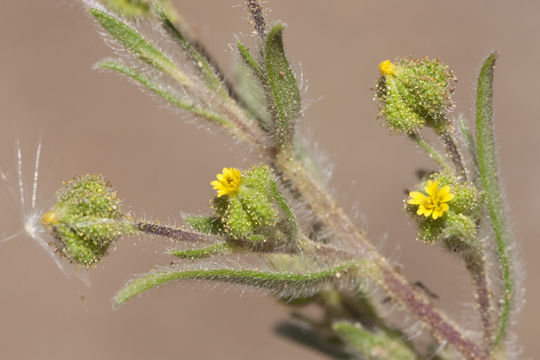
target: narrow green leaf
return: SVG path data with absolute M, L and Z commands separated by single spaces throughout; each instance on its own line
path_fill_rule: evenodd
M 465 139 L 470 155 L 471 156 L 475 166 L 475 168 L 478 168 L 477 151 L 475 141 L 473 135 L 474 134 L 471 134 L 470 130 L 467 125 L 464 118 L 460 118 L 459 121 L 459 126 L 462 133 Z
M 267 82 L 267 78 L 264 70 L 255 59 L 252 55 L 249 50 L 241 41 L 237 41 L 237 48 L 241 58 L 244 63 L 261 82 L 265 83 Z
M 167 15 L 161 3 L 157 1 L 154 1 L 154 6 L 156 13 L 164 28 L 177 43 L 185 49 L 188 54 L 192 59 L 203 76 L 209 88 L 224 98 L 228 98 L 229 96 L 227 91 L 222 82 L 221 78 L 216 72 L 210 61 L 203 53 L 199 52 L 195 46 L 187 39 L 178 27 L 173 24 Z
M 362 262 L 356 261 L 346 263 L 319 271 L 302 273 L 274 272 L 264 272 L 252 270 L 238 269 L 223 269 L 179 270 L 172 268 L 167 268 L 151 272 L 140 277 L 126 284 L 115 296 L 114 301 L 117 306 L 121 305 L 131 298 L 145 291 L 175 280 L 204 280 L 235 283 L 262 288 L 272 291 L 279 295 L 294 293 L 313 293 L 316 289 L 316 285 L 320 285 L 334 278 L 338 273 L 341 275 L 346 272 L 362 266 Z
M 106 31 L 117 40 L 130 52 L 139 59 L 144 62 L 157 69 L 166 73 L 183 85 L 190 86 L 192 81 L 184 75 L 175 65 L 172 60 L 165 55 L 148 41 L 134 29 L 119 19 L 101 10 L 94 8 L 90 8 L 90 12 Z
M 225 119 L 207 110 L 188 103 L 172 94 L 145 76 L 134 69 L 115 61 L 108 60 L 96 64 L 97 68 L 117 71 L 131 78 L 141 84 L 152 92 L 178 108 L 189 111 L 195 115 L 200 116 L 217 124 L 229 127 L 233 126 Z
M 271 187 L 272 193 L 278 205 L 282 210 L 285 214 L 289 227 L 291 239 L 293 243 L 297 243 L 298 228 L 295 214 L 293 212 L 287 200 L 281 193 L 277 187 L 276 181 L 271 181 Z
M 494 52 L 484 61 L 478 78 L 476 108 L 476 140 L 478 169 L 481 185 L 486 195 L 486 204 L 490 221 L 495 237 L 502 275 L 504 290 L 500 310 L 499 325 L 494 343 L 496 347 L 504 336 L 509 319 L 513 303 L 514 289 L 510 255 L 511 241 L 507 227 L 502 191 L 498 179 L 498 172 L 496 158 L 496 150 L 494 140 L 492 119 L 493 111 L 493 88 L 494 68 L 498 53 Z
M 264 51 L 266 71 L 269 80 L 269 84 L 275 103 L 276 121 L 275 130 L 277 139 L 277 146 L 292 146 L 292 142 L 294 134 L 295 121 L 300 114 L 301 108 L 301 100 L 299 88 L 284 51 L 282 34 L 285 27 L 284 24 L 278 23 L 272 28 L 268 34 Z
M 334 322 L 333 328 L 344 340 L 347 346 L 367 359 L 378 360 L 414 360 L 418 358 L 411 348 L 404 343 L 400 339 L 387 335 L 383 331 L 371 332 L 367 331 L 350 323 L 343 321 Z
M 225 242 L 217 243 L 207 247 L 199 249 L 183 250 L 171 250 L 170 254 L 177 257 L 185 259 L 197 259 L 209 257 L 215 255 L 221 255 L 228 254 L 234 251 L 238 247 Z

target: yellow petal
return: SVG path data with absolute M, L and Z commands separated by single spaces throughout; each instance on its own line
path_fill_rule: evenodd
M 450 186 L 446 185 L 439 190 L 439 200 L 442 202 L 448 202 L 452 200 L 455 196 L 456 195 L 450 192 L 451 191 Z
M 428 179 L 427 184 L 424 188 L 427 194 L 433 197 L 437 196 L 437 194 L 439 190 L 439 181 L 433 181 L 429 180 Z
M 415 191 L 411 192 L 409 194 L 410 199 L 408 200 L 408 204 L 417 205 L 421 204 L 424 200 L 425 199 L 425 195 L 419 192 Z

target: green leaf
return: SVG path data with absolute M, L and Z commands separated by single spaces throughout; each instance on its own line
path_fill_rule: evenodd
M 276 181 L 272 180 L 271 183 L 271 190 L 275 200 L 278 205 L 284 213 L 288 222 L 291 240 L 294 244 L 298 242 L 297 235 L 298 237 L 298 228 L 297 224 L 296 217 L 289 204 L 287 200 L 281 193 L 277 187 Z
M 275 103 L 276 122 L 275 129 L 277 146 L 292 146 L 295 124 L 295 120 L 299 117 L 301 109 L 301 100 L 299 88 L 284 51 L 282 35 L 285 25 L 278 23 L 272 28 L 268 34 L 264 51 L 266 71 L 269 80 L 269 84 Z
M 161 3 L 154 1 L 154 7 L 157 15 L 163 26 L 173 39 L 185 49 L 188 54 L 196 64 L 196 66 L 203 76 L 205 81 L 209 88 L 224 98 L 228 98 L 229 96 L 227 91 L 223 84 L 221 79 L 211 64 L 211 62 L 205 55 L 198 51 L 196 47 L 184 36 L 178 27 L 174 25 L 168 17 Z
M 106 31 L 117 40 L 130 52 L 140 60 L 157 69 L 166 73 L 183 85 L 190 86 L 192 81 L 184 75 L 175 65 L 172 60 L 165 55 L 148 41 L 134 29 L 122 21 L 104 11 L 94 8 L 90 8 L 90 12 Z
M 96 64 L 96 68 L 113 70 L 123 74 L 131 78 L 139 83 L 152 92 L 178 108 L 189 111 L 195 115 L 202 117 L 215 123 L 230 128 L 234 126 L 225 119 L 205 109 L 203 109 L 187 102 L 177 97 L 136 70 L 116 61 L 108 60 Z
M 493 88 L 494 68 L 498 53 L 493 51 L 483 63 L 478 79 L 476 106 L 476 142 L 478 169 L 481 186 L 485 193 L 487 210 L 496 242 L 503 282 L 504 290 L 501 302 L 499 325 L 494 343 L 496 347 L 504 336 L 509 319 L 513 303 L 514 291 L 514 283 L 511 266 L 511 258 L 510 254 L 511 240 L 507 227 L 502 190 L 499 183 L 496 156 L 496 149 L 494 140 L 492 119 L 493 111 Z
M 334 322 L 333 328 L 344 340 L 347 346 L 367 359 L 374 360 L 414 360 L 418 358 L 413 351 L 404 343 L 399 339 L 386 334 L 382 331 L 372 332 L 367 331 L 350 323 L 343 321 Z
M 471 133 L 469 128 L 466 123 L 465 119 L 460 117 L 459 120 L 459 125 L 461 132 L 463 135 L 469 151 L 471 157 L 475 166 L 475 168 L 478 168 L 477 152 L 476 147 L 475 141 L 472 134 Z
M 267 79 L 266 74 L 264 70 L 255 59 L 252 55 L 249 50 L 241 41 L 237 41 L 237 48 L 241 58 L 244 63 L 261 82 L 266 83 Z
M 215 255 L 222 255 L 229 254 L 239 247 L 230 244 L 225 242 L 220 242 L 207 247 L 199 249 L 183 250 L 171 250 L 170 254 L 177 257 L 185 259 L 197 259 L 209 257 Z
M 126 284 L 114 297 L 115 306 L 120 306 L 131 298 L 145 291 L 175 280 L 204 280 L 235 283 L 267 289 L 281 296 L 293 294 L 304 295 L 316 292 L 317 287 L 331 280 L 339 273 L 340 277 L 344 273 L 360 267 L 363 262 L 355 261 L 346 263 L 318 271 L 313 272 L 299 273 L 260 271 L 241 269 L 182 269 L 166 268 L 148 273 Z

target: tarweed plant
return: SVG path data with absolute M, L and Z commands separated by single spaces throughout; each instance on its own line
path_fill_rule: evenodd
M 217 131 L 224 131 L 238 142 L 237 146 L 256 153 L 260 160 L 243 169 L 225 164 L 207 184 L 216 191 L 207 213 L 185 216 L 181 227 L 143 218 L 125 208 L 107 179 L 101 174 L 78 176 L 65 182 L 57 192 L 55 204 L 44 210 L 36 202 L 40 145 L 36 152 L 33 188 L 29 199 L 22 183 L 22 156 L 19 149 L 17 175 L 19 189 L 7 188 L 11 196 L 18 193 L 22 209 L 31 204 L 21 231 L 38 241 L 63 269 L 68 261 L 87 271 L 105 260 L 113 244 L 128 236 L 171 239 L 177 245 L 168 250 L 171 261 L 144 274 L 137 275 L 114 294 L 114 306 L 121 306 L 141 293 L 174 281 L 199 280 L 256 288 L 290 307 L 293 321 L 280 326 L 280 333 L 336 358 L 381 359 L 510 359 L 516 344 L 510 341 L 511 326 L 520 303 L 521 286 L 517 280 L 513 240 L 507 224 L 505 200 L 499 183 L 492 122 L 494 66 L 498 55 L 495 51 L 484 60 L 478 76 L 474 126 L 452 117 L 455 74 L 441 60 L 427 57 L 384 59 L 378 64 L 380 75 L 374 83 L 374 96 L 379 108 L 379 120 L 393 135 L 407 137 L 435 162 L 433 171 L 422 173 L 403 200 L 403 215 L 409 217 L 416 228 L 416 239 L 427 246 L 438 246 L 459 259 L 470 275 L 478 320 L 474 329 L 459 323 L 437 306 L 431 289 L 405 278 L 391 260 L 385 257 L 338 204 L 325 186 L 326 176 L 297 128 L 305 110 L 299 77 L 289 63 L 284 43 L 285 23 L 268 21 L 266 11 L 258 0 L 245 0 L 256 39 L 253 49 L 239 40 L 234 45 L 238 65 L 236 81 L 229 81 L 170 1 L 130 0 L 86 0 L 84 6 L 118 57 L 97 62 L 94 68 L 119 73 L 179 113 L 182 118 L 210 124 Z M 423 336 L 410 337 L 410 322 L 398 319 L 413 319 Z M 299 321 L 309 328 L 309 338 L 299 336 Z M 396 306 L 403 316 L 388 315 L 388 306 Z M 319 308 L 319 316 L 303 311 L 309 306 Z

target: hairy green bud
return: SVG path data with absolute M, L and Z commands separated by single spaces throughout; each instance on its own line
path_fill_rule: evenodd
M 456 243 L 470 244 L 476 238 L 477 222 L 481 208 L 482 201 L 479 191 L 471 184 L 459 182 L 456 177 L 445 173 L 435 173 L 428 179 L 420 184 L 417 191 L 412 191 L 406 204 L 406 210 L 417 223 L 418 227 L 417 239 L 428 244 L 433 244 L 442 239 Z
M 411 133 L 419 130 L 424 126 L 432 127 L 437 131 L 443 130 L 447 125 L 447 114 L 452 107 L 451 95 L 453 91 L 451 84 L 455 79 L 453 73 L 449 70 L 447 65 L 440 63 L 438 59 L 430 59 L 426 57 L 419 59 L 406 58 L 402 59 L 397 59 L 394 64 L 387 60 L 379 64 L 381 75 L 376 87 L 376 98 L 379 103 L 379 116 L 384 118 L 387 126 L 395 133 Z
M 55 239 L 55 245 L 60 253 L 75 263 L 83 265 L 92 265 L 99 261 L 106 255 L 111 244 L 122 235 L 135 232 L 134 227 L 120 208 L 120 202 L 110 185 L 103 177 L 96 175 L 86 175 L 66 182 L 57 194 L 57 201 L 53 208 L 41 217 L 41 223 L 50 228 Z
M 234 172 L 230 169 L 223 169 L 226 176 L 218 177 L 218 181 L 212 182 L 218 191 L 218 196 L 215 197 L 213 206 L 216 218 L 221 220 L 221 228 L 225 235 L 237 240 L 246 240 L 252 243 L 258 243 L 270 240 L 275 241 L 282 237 L 277 228 L 280 217 L 279 209 L 275 202 L 272 186 L 275 180 L 270 170 L 265 166 L 257 166 L 241 173 L 239 181 L 235 178 L 240 172 Z

